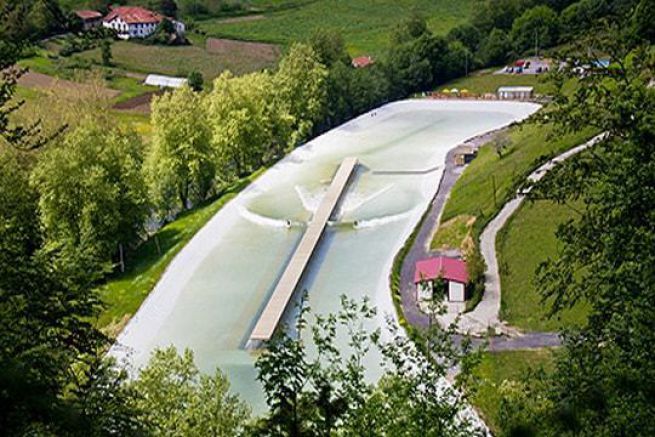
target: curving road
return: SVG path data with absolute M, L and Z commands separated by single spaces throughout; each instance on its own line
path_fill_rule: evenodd
M 458 326 L 460 332 L 478 336 L 485 336 L 491 328 L 502 335 L 492 338 L 488 348 L 493 351 L 547 347 L 560 345 L 559 333 L 541 332 L 523 333 L 501 322 L 499 315 L 501 294 L 499 273 L 495 247 L 497 233 L 520 206 L 527 193 L 517 193 L 516 197 L 507 203 L 483 231 L 480 240 L 480 247 L 487 266 L 485 274 L 485 292 L 481 301 L 472 312 L 460 314 Z M 418 260 L 431 255 L 429 248 L 430 241 L 448 196 L 461 171 L 454 163 L 454 149 L 447 154 L 445 168 L 436 194 L 424 219 L 421 223 L 416 239 L 405 257 L 401 271 L 401 299 L 404 315 L 408 322 L 416 327 L 425 328 L 430 324 L 429 317 L 418 308 L 413 282 L 414 265 Z M 561 154 L 545 163 L 528 176 L 529 181 L 537 182 L 558 163 L 569 158 L 594 145 L 604 138 L 606 134 L 600 134 L 588 141 Z M 497 132 L 491 132 L 468 141 L 483 145 Z M 449 313 L 439 318 L 442 325 L 446 325 L 455 321 L 457 313 Z

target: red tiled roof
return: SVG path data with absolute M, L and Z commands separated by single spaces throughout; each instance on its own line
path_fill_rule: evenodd
M 102 18 L 102 14 L 100 12 L 92 10 L 78 10 L 74 12 L 77 16 L 83 20 L 89 20 Z
M 352 63 L 353 67 L 357 68 L 361 68 L 366 67 L 374 63 L 374 61 L 371 56 L 360 56 L 352 59 Z
M 105 22 L 109 22 L 118 17 L 119 17 L 128 24 L 145 23 L 160 23 L 164 17 L 159 14 L 141 7 L 121 6 L 112 9 L 104 19 Z
M 440 277 L 450 281 L 458 282 L 466 284 L 469 279 L 466 264 L 463 260 L 440 256 L 438 257 L 421 260 L 416 262 L 415 269 L 414 282 L 417 283 L 423 280 L 430 280 Z

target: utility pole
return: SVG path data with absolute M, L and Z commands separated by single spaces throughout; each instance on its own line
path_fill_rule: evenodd
M 538 49 L 539 51 L 538 42 L 538 31 L 539 30 L 535 29 L 535 57 L 538 57 Z
M 465 49 L 465 76 L 468 76 L 468 58 L 469 54 L 468 49 Z

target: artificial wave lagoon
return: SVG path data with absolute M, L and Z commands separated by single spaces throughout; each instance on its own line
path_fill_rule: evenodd
M 314 312 L 324 314 L 338 310 L 342 293 L 357 301 L 367 296 L 378 309 L 376 326 L 384 326 L 386 316 L 395 317 L 388 279 L 394 257 L 419 220 L 437 190 L 447 152 L 467 139 L 524 119 L 540 108 L 532 103 L 480 101 L 407 100 L 383 106 L 330 131 L 298 148 L 267 171 L 234 199 L 224 206 L 173 260 L 157 285 L 118 338 L 110 353 L 135 368 L 146 364 L 154 348 L 174 345 L 180 350 L 191 348 L 201 371 L 212 372 L 218 367 L 227 374 L 233 390 L 250 403 L 255 412 L 265 409 L 264 397 L 256 377 L 254 365 L 257 353 L 246 347 L 251 331 L 339 165 L 346 156 L 356 156 L 360 164 L 342 198 L 338 213 L 328 227 L 298 288 L 308 291 L 308 302 Z M 379 363 L 374 356 L 367 365 L 374 375 Z M 293 318 L 293 311 L 288 311 L 287 318 Z

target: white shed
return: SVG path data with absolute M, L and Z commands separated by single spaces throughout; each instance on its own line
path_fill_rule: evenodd
M 534 88 L 530 86 L 503 86 L 498 88 L 497 94 L 500 99 L 517 100 L 523 100 L 530 99 L 533 95 Z
M 187 84 L 188 80 L 185 78 L 172 77 L 168 76 L 153 74 L 151 74 L 146 77 L 145 83 L 146 85 L 155 86 L 162 88 L 179 88 Z
M 421 260 L 416 262 L 415 269 L 414 282 L 416 286 L 417 298 L 418 302 L 434 299 L 433 292 L 435 287 L 436 281 L 445 281 L 447 284 L 447 300 L 453 302 L 463 302 L 467 299 L 466 286 L 469 281 L 467 267 L 465 261 L 458 259 L 440 256 Z

